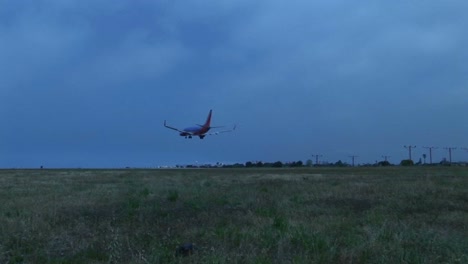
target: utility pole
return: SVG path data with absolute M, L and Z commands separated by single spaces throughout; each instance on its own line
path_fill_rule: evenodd
M 449 161 L 451 165 L 452 161 L 452 154 L 451 156 L 452 150 L 454 150 L 458 148 L 450 147 L 446 147 L 443 149 L 448 149 L 449 153 Z
M 355 158 L 359 156 L 356 155 L 350 155 L 352 156 L 348 156 L 352 158 L 352 165 L 354 168 L 355 164 Z
M 415 146 L 411 146 L 413 145 L 405 146 L 407 145 L 403 146 L 409 150 L 409 160 L 412 160 L 412 149 L 417 147 Z
M 430 146 L 432 147 L 422 147 L 428 149 L 429 149 L 430 163 L 431 165 L 432 163 L 432 149 L 437 149 L 437 147 Z
M 315 157 L 316 161 L 315 164 L 318 165 L 319 163 L 318 162 L 318 158 L 323 156 L 319 154 L 314 154 L 316 155 L 313 154 L 310 156 Z
M 382 155 L 382 159 L 383 157 L 386 162 L 388 157 L 389 158 L 392 156 Z

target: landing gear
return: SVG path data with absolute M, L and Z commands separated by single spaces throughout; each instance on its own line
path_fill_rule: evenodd
M 199 135 L 200 139 L 204 139 L 205 135 L 200 135 L 200 137 Z

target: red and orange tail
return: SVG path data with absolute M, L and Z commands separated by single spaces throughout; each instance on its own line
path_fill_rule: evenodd
M 212 110 L 210 110 L 206 121 L 204 125 L 204 127 L 210 127 L 211 122 Z

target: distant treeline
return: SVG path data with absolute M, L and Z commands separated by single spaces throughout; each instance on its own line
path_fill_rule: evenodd
M 245 167 L 301 167 L 303 166 L 303 162 L 302 161 L 288 162 L 284 163 L 280 161 L 272 162 L 274 163 L 268 162 L 264 162 L 260 161 L 254 162 L 249 161 L 245 163 Z
M 325 162 L 318 164 L 313 164 L 312 160 L 307 160 L 305 164 L 304 162 L 299 160 L 300 161 L 286 162 L 278 161 L 274 162 L 248 161 L 244 163 L 226 164 L 218 163 L 215 165 L 205 164 L 207 165 L 190 165 L 182 166 L 178 165 L 177 167 L 182 168 L 184 167 L 189 168 L 280 168 L 284 167 L 288 168 L 297 167 L 352 167 L 352 164 L 347 163 L 340 160 L 334 163 Z M 356 167 L 370 167 L 393 166 L 454 166 L 467 166 L 468 164 L 464 162 L 454 163 L 449 163 L 444 159 L 439 163 L 435 163 L 431 164 L 427 163 L 422 163 L 421 161 L 414 163 L 412 160 L 406 159 L 397 164 L 393 164 L 388 161 L 376 161 L 375 163 L 357 164 Z

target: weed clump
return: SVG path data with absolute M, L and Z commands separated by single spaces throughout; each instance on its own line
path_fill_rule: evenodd
M 167 197 L 167 200 L 171 202 L 176 202 L 178 200 L 179 196 L 179 194 L 177 190 L 169 190 Z

